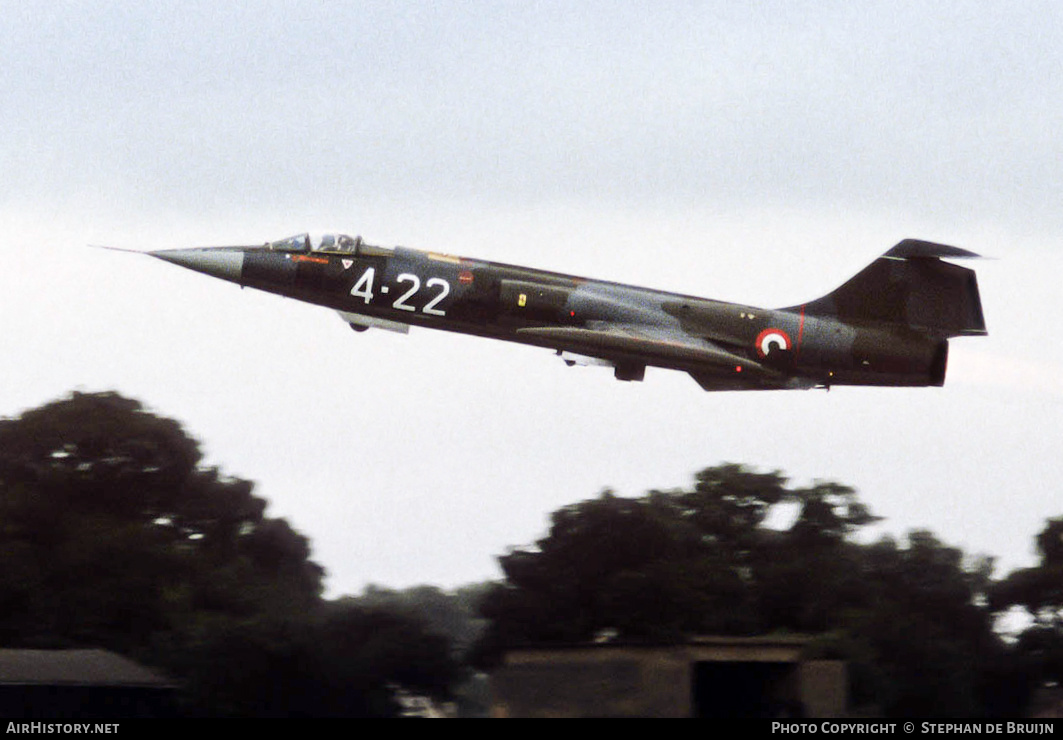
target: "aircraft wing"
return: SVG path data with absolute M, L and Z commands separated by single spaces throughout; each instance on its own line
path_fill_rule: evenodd
M 561 349 L 575 351 L 605 359 L 613 359 L 619 356 L 625 358 L 665 359 L 679 363 L 691 363 L 729 366 L 755 364 L 710 342 L 682 334 L 638 325 L 610 325 L 604 328 L 540 327 L 517 329 L 518 335 L 548 340 L 551 346 Z
M 617 362 L 642 361 L 658 365 L 664 363 L 685 369 L 706 390 L 775 389 L 793 387 L 791 379 L 778 371 L 734 353 L 712 342 L 669 329 L 637 325 L 609 325 L 595 328 L 557 327 L 539 327 L 519 329 L 517 334 L 544 340 L 552 347 Z

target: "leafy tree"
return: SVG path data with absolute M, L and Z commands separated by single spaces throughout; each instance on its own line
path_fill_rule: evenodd
M 993 675 L 1004 666 L 1003 645 L 993 631 L 991 614 L 979 603 L 988 585 L 993 563 L 983 558 L 967 564 L 961 550 L 945 545 L 927 531 L 911 531 L 902 546 L 889 537 L 859 549 L 856 561 L 862 582 L 859 597 L 838 605 L 842 610 L 834 628 L 855 647 L 853 657 L 858 656 L 864 681 L 858 698 L 875 702 L 891 716 L 980 716 L 988 711 L 987 698 L 999 688 Z
M 162 668 L 184 683 L 184 713 L 219 716 L 379 716 L 395 712 L 393 683 L 436 695 L 444 692 L 457 672 L 447 642 L 411 617 L 385 609 L 372 610 L 325 603 L 321 598 L 323 569 L 310 559 L 309 542 L 284 520 L 265 516 L 267 502 L 253 494 L 253 484 L 202 466 L 198 444 L 174 421 L 148 412 L 137 401 L 112 393 L 74 393 L 69 397 L 0 422 L 0 644 L 9 647 L 104 647 Z
M 329 604 L 320 623 L 318 645 L 327 646 L 321 657 L 332 695 L 339 699 L 334 707 L 318 713 L 325 716 L 377 716 L 394 713 L 394 697 L 389 687 L 400 686 L 411 692 L 439 700 L 450 699 L 452 688 L 461 677 L 462 669 L 453 654 L 450 640 L 431 629 L 423 619 L 409 613 L 382 607 L 366 607 L 345 599 Z M 381 688 L 388 689 L 386 697 L 382 696 Z M 351 686 L 360 688 L 352 693 Z
M 0 623 L 0 638 L 9 645 L 102 645 L 122 652 L 145 655 L 155 632 L 179 629 L 203 612 L 245 617 L 266 609 L 303 610 L 319 599 L 323 570 L 309 559 L 309 543 L 283 520 L 264 517 L 267 502 L 253 495 L 250 482 L 220 477 L 218 470 L 199 467 L 199 447 L 175 421 L 147 413 L 139 403 L 113 393 L 79 394 L 25 413 L 20 418 L 0 421 Z
M 459 682 L 452 682 L 453 692 L 451 697 L 462 716 L 486 716 L 491 706 L 486 674 L 468 670 L 467 655 L 471 647 L 483 631 L 486 621 L 479 615 L 479 605 L 483 597 L 493 586 L 489 583 L 475 583 L 447 591 L 432 585 L 424 585 L 398 590 L 375 585 L 368 585 L 360 596 L 340 599 L 337 603 L 351 609 L 386 610 L 423 623 L 427 631 L 447 637 L 451 646 L 452 657 L 462 668 Z
M 991 596 L 994 608 L 998 609 L 1020 606 L 1028 613 L 1038 628 L 1063 633 L 1063 518 L 1048 519 L 1044 529 L 1036 537 L 1036 544 L 1040 557 L 1040 562 L 1036 567 L 1018 570 L 1012 573 L 995 587 Z
M 985 559 L 968 564 L 961 551 L 942 544 L 928 532 L 913 532 L 902 546 L 887 538 L 874 545 L 859 545 L 852 536 L 877 519 L 847 486 L 827 481 L 793 489 L 779 472 L 762 473 L 729 463 L 699 472 L 690 490 L 655 491 L 636 499 L 619 498 L 610 493 L 555 511 L 548 534 L 530 547 L 513 549 L 499 558 L 506 579 L 486 594 L 480 610 L 489 622 L 474 657 L 489 666 L 507 646 L 586 641 L 608 636 L 620 640 L 672 641 L 698 635 L 751 635 L 788 631 L 820 636 L 811 649 L 817 654 L 848 659 L 854 676 L 854 699 L 894 714 L 967 715 L 985 711 L 986 699 L 1005 673 L 1002 645 L 993 633 L 990 615 L 980 604 L 993 566 Z M 767 526 L 783 508 L 792 511 L 792 522 L 784 528 Z
M 384 609 L 405 614 L 424 622 L 428 629 L 449 639 L 457 657 L 461 657 L 479 635 L 485 623 L 478 611 L 479 602 L 483 594 L 491 587 L 489 583 L 468 585 L 449 591 L 430 585 L 422 585 L 404 589 L 394 589 L 372 584 L 366 587 L 361 595 L 344 597 L 340 602 L 351 606 L 372 609 Z
M 211 699 L 189 709 L 196 715 L 237 717 L 393 717 L 401 710 L 395 694 L 397 687 L 436 699 L 448 699 L 462 669 L 451 654 L 449 640 L 429 630 L 422 621 L 391 609 L 367 608 L 341 601 L 322 603 L 321 608 L 304 620 L 272 619 L 265 615 L 253 620 L 225 621 L 201 632 L 201 641 L 192 652 L 184 675 L 194 682 L 194 694 Z
M 1036 546 L 1041 560 L 1036 567 L 1016 570 L 994 586 L 990 593 L 990 605 L 993 610 L 999 612 L 1015 607 L 1021 607 L 1031 619 L 1031 625 L 1020 634 L 1015 649 L 1019 659 L 1028 671 L 1031 685 L 1046 682 L 1063 683 L 1063 517 L 1049 519 L 1036 538 Z
M 824 595 L 842 581 L 842 569 L 835 564 L 847 536 L 875 519 L 856 499 L 853 490 L 830 482 L 805 489 L 790 489 L 780 472 L 759 473 L 731 463 L 698 472 L 692 490 L 654 491 L 639 499 L 620 498 L 607 491 L 598 498 L 563 508 L 552 515 L 549 535 L 530 548 L 516 548 L 499 559 L 507 581 L 486 595 L 482 611 L 491 623 L 479 654 L 485 659 L 496 646 L 526 642 L 587 640 L 604 631 L 628 639 L 678 639 L 691 634 L 757 634 L 773 629 L 823 629 L 827 618 L 811 616 L 811 607 L 823 608 L 814 595 Z M 763 526 L 775 507 L 783 503 L 797 506 L 797 519 L 789 531 L 777 531 Z M 825 572 L 839 574 L 829 585 L 818 587 Z

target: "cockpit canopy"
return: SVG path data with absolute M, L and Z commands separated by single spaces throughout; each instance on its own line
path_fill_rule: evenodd
M 294 252 L 310 251 L 323 252 L 357 253 L 362 243 L 361 237 L 351 237 L 345 234 L 325 233 L 306 233 L 267 243 L 267 247 L 272 250 Z

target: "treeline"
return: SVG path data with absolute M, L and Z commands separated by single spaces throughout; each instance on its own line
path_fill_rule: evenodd
M 853 489 L 832 482 L 794 489 L 779 472 L 758 473 L 733 464 L 700 471 L 691 489 L 652 492 L 634 500 L 608 494 L 555 511 L 549 534 L 532 547 L 512 551 L 499 559 L 506 579 L 487 592 L 480 609 L 488 623 L 474 658 L 488 666 L 509 645 L 598 640 L 670 642 L 696 635 L 800 634 L 814 637 L 806 658 L 842 659 L 849 663 L 851 711 L 872 716 L 1015 716 L 1022 712 L 1032 687 L 1059 671 L 1025 649 L 1025 643 L 1009 644 L 994 629 L 995 616 L 1018 601 L 1003 592 L 1013 581 L 994 582 L 989 558 L 970 558 L 926 531 L 915 531 L 899 542 L 887 536 L 872 544 L 857 544 L 853 535 L 877 520 L 857 498 Z M 789 509 L 792 522 L 782 529 L 766 525 L 780 507 Z
M 461 680 L 462 668 L 447 639 L 410 612 L 352 600 L 329 601 L 322 598 L 323 569 L 311 560 L 309 543 L 284 520 L 265 516 L 266 501 L 254 495 L 252 484 L 202 466 L 199 445 L 174 421 L 146 412 L 138 402 L 112 393 L 78 394 L 0 422 L 0 646 L 10 648 L 103 647 L 159 669 L 180 683 L 178 714 L 192 716 L 390 716 L 399 711 L 395 687 L 444 700 Z
M 994 581 L 991 559 L 969 557 L 924 530 L 863 545 L 853 536 L 877 520 L 851 488 L 832 482 L 792 488 L 782 474 L 723 464 L 700 472 L 689 489 L 651 492 L 637 499 L 608 494 L 557 510 L 545 538 L 499 557 L 505 579 L 448 592 L 429 586 L 397 591 L 373 586 L 357 597 L 322 598 L 323 569 L 310 559 L 309 543 L 282 519 L 268 517 L 251 484 L 203 466 L 198 445 L 176 421 L 151 414 L 137 402 L 114 393 L 76 394 L 0 422 L 0 648 L 104 647 L 164 671 L 180 683 L 178 714 L 193 716 L 392 716 L 400 712 L 402 696 L 419 695 L 475 713 L 487 708 L 482 676 L 509 646 L 602 640 L 672 642 L 694 635 L 805 634 L 815 636 L 808 655 L 849 661 L 853 710 L 897 716 L 1015 716 L 1023 712 L 1035 686 L 1063 680 L 1063 519 L 1051 519 L 1037 538 L 1041 563 Z M 1017 640 L 1004 639 L 994 627 L 1000 614 L 1020 606 L 1031 620 Z M 787 526 L 768 526 L 789 511 Z

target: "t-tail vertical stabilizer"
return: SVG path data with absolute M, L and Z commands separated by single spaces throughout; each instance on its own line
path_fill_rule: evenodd
M 920 240 L 908 239 L 899 243 L 833 292 L 806 305 L 804 309 L 808 315 L 837 318 L 851 325 L 883 324 L 907 327 L 932 337 L 945 338 L 957 336 L 986 335 L 986 330 L 975 271 L 943 261 L 941 259 L 978 258 L 978 254 L 959 248 Z

